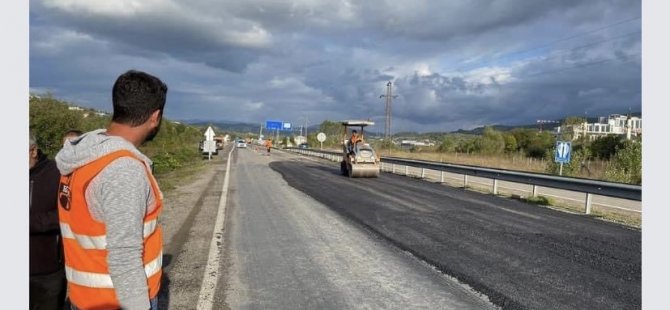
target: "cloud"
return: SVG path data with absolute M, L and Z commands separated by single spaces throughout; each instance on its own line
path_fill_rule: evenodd
M 124 0 L 108 2 L 76 0 L 32 0 L 30 10 L 30 89 L 49 90 L 59 97 L 98 108 L 110 106 L 109 92 L 116 76 L 130 68 L 144 70 L 162 78 L 169 86 L 167 117 L 178 119 L 211 118 L 255 123 L 270 118 L 291 121 L 307 116 L 312 124 L 327 119 L 366 118 L 383 121 L 386 84 L 392 80 L 394 89 L 393 118 L 398 130 L 453 130 L 485 124 L 517 124 L 586 113 L 599 115 L 640 108 L 640 1 L 526 1 L 516 0 L 455 2 L 445 1 L 417 1 L 402 3 L 372 0 L 363 2 L 302 0 L 296 1 L 212 1 Z

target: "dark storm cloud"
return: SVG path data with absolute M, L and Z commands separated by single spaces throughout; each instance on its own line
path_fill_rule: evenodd
M 168 117 L 175 119 L 221 119 L 233 121 L 256 122 L 271 118 L 293 121 L 305 116 L 314 124 L 326 119 L 361 118 L 383 120 L 385 84 L 392 80 L 397 96 L 393 105 L 394 130 L 452 130 L 488 124 L 514 124 L 587 113 L 594 116 L 640 109 L 640 1 L 526 1 L 516 0 L 456 2 L 442 1 L 385 2 L 273 1 L 198 1 L 182 2 L 161 0 L 98 2 L 79 0 L 33 0 L 30 7 L 30 87 L 34 90 L 51 90 L 56 96 L 98 108 L 109 105 L 109 88 L 118 74 L 130 68 L 145 70 L 161 77 L 170 87 Z
M 201 17 L 199 12 L 189 12 L 186 6 L 153 5 L 149 4 L 147 10 L 139 10 L 127 13 L 119 12 L 110 9 L 97 11 L 88 9 L 86 5 L 75 6 L 57 5 L 60 1 L 44 1 L 45 4 L 35 2 L 33 15 L 36 23 L 63 27 L 98 38 L 114 48 L 114 52 L 144 57 L 148 56 L 155 57 L 162 54 L 192 62 L 205 62 L 212 66 L 238 72 L 243 70 L 247 64 L 258 58 L 258 48 L 266 44 L 267 38 L 262 31 L 257 31 L 252 23 L 233 19 L 225 23 L 213 17 Z

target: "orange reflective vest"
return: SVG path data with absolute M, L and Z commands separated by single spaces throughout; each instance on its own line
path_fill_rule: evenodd
M 69 299 L 77 308 L 99 310 L 120 308 L 109 271 L 107 262 L 106 233 L 105 223 L 92 219 L 85 197 L 86 188 L 92 179 L 116 158 L 127 156 L 142 161 L 128 150 L 121 150 L 106 155 L 77 169 L 69 175 L 61 177 L 59 193 L 59 217 L 64 249 L 66 275 L 68 282 Z M 145 215 L 144 220 L 143 262 L 147 280 L 149 298 L 155 297 L 159 292 L 162 270 L 162 232 L 157 220 L 162 208 L 159 188 L 150 170 L 147 167 L 147 175 L 150 181 L 156 204 L 156 208 L 150 213 Z
M 363 140 L 359 137 L 361 136 L 356 135 L 352 135 L 350 139 L 350 142 L 352 146 L 356 144 L 356 142 Z

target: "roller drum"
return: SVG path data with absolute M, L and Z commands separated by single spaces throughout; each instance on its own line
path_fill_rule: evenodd
M 355 164 L 350 167 L 350 171 L 349 176 L 355 178 L 375 178 L 379 176 L 380 172 L 379 166 L 375 164 Z

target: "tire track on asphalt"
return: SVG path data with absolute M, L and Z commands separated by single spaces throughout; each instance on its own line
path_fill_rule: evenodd
M 622 226 L 564 213 L 494 196 L 448 188 L 422 181 L 383 175 L 378 179 L 348 179 L 337 175 L 336 168 L 290 161 L 271 163 L 272 168 L 280 173 L 289 184 L 386 239 L 393 244 L 489 296 L 493 302 L 507 309 L 549 308 L 570 309 L 577 307 L 597 309 L 635 309 L 640 307 L 640 233 Z M 401 208 L 385 198 L 388 194 L 414 204 L 414 208 Z M 520 212 L 532 216 L 519 216 Z

